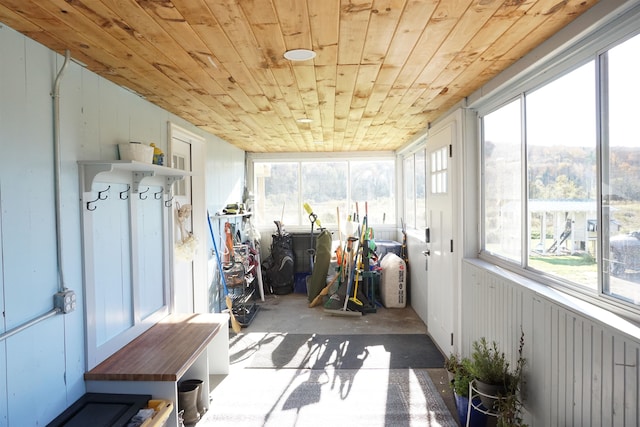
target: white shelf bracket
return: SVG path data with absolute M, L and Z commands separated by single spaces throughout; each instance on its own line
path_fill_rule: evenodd
M 133 178 L 132 189 L 133 193 L 138 193 L 139 191 L 139 187 L 143 179 L 147 177 L 151 177 L 155 175 L 155 172 L 151 171 L 134 171 L 132 174 Z
M 96 176 L 104 172 L 111 172 L 113 169 L 113 165 L 107 164 L 97 164 L 93 165 L 84 165 L 84 192 L 92 192 L 92 186 Z
M 165 189 L 164 187 L 165 194 L 169 194 L 171 193 L 171 189 L 174 182 L 182 180 L 185 177 L 181 176 L 166 176 L 165 179 Z

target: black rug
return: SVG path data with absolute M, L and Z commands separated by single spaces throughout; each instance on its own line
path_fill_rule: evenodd
M 236 337 L 231 346 L 231 362 L 250 359 L 247 368 L 290 369 L 324 369 L 328 367 L 335 369 L 358 369 L 362 368 L 395 369 L 424 368 L 442 368 L 445 359 L 428 335 L 421 334 L 335 335 L 301 334 L 281 334 L 276 333 L 262 335 L 248 334 Z

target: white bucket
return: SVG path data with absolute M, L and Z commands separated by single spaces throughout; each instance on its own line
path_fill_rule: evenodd
M 132 142 L 130 143 L 118 144 L 119 154 L 121 160 L 130 160 L 142 162 L 151 164 L 153 161 L 154 148 L 148 145 L 141 143 Z

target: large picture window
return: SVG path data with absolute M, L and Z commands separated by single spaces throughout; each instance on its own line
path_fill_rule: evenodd
M 255 159 L 253 163 L 254 199 L 257 223 L 262 226 L 273 225 L 273 221 L 282 221 L 286 227 L 309 226 L 309 217 L 303 207 L 306 202 L 324 226 L 336 226 L 338 211 L 343 222 L 348 216 L 356 214 L 356 207 L 361 220 L 365 212 L 365 202 L 368 207 L 368 222 L 373 225 L 396 224 L 395 203 L 395 161 L 393 157 L 374 159 L 358 159 L 350 160 L 336 159 L 296 161 Z
M 600 49 L 592 58 L 524 90 L 511 101 L 480 115 L 482 132 L 482 162 L 483 256 L 524 269 L 546 281 L 597 297 L 612 297 L 619 303 L 640 306 L 640 142 L 636 130 L 635 100 L 640 96 L 640 84 L 636 76 L 640 73 L 640 35 L 622 40 L 607 49 Z

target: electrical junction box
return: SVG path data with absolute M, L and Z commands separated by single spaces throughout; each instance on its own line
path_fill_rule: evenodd
M 58 309 L 61 313 L 66 314 L 71 312 L 75 310 L 76 306 L 76 296 L 74 291 L 70 290 L 66 290 L 54 294 L 54 308 Z

